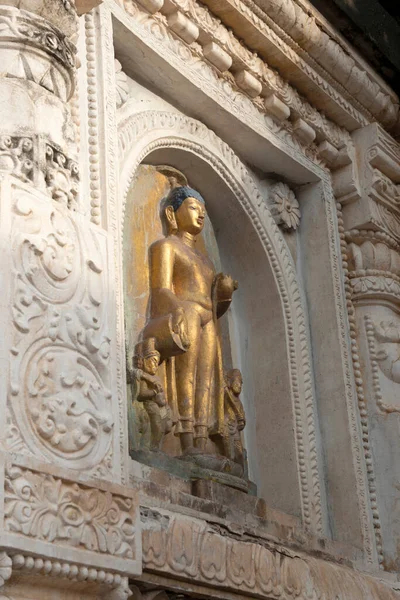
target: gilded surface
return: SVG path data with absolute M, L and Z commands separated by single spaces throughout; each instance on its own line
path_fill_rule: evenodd
M 231 448 L 226 437 L 232 427 L 227 427 L 225 382 L 222 361 L 221 338 L 218 321 L 229 308 L 237 283 L 231 276 L 218 273 L 206 249 L 202 235 L 207 220 L 206 205 L 200 195 L 194 190 L 173 184 L 164 176 L 151 167 L 141 167 L 135 186 L 135 202 L 129 227 L 134 223 L 134 233 L 128 243 L 126 268 L 128 276 L 127 297 L 134 300 L 127 312 L 127 329 L 133 326 L 129 333 L 131 347 L 139 340 L 155 340 L 155 347 L 160 356 L 161 366 L 156 373 L 164 385 L 163 392 L 171 410 L 175 436 L 179 437 L 179 446 L 171 441 L 151 443 L 151 449 L 163 448 L 169 454 L 198 455 L 221 452 L 228 458 L 226 449 Z M 227 452 L 235 462 L 243 463 L 239 429 L 235 426 L 236 452 Z M 136 428 L 143 413 L 136 408 Z M 180 193 L 185 194 L 177 204 L 173 199 Z M 134 267 L 129 273 L 129 260 Z M 154 402 L 158 393 L 154 390 Z

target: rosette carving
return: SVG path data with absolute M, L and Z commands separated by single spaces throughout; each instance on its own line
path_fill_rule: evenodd
M 277 223 L 287 230 L 296 230 L 300 223 L 300 218 L 301 216 L 299 204 L 294 193 L 287 185 L 280 181 L 271 188 L 271 212 Z
M 32 426 L 45 445 L 53 452 L 62 456 L 66 454 L 80 459 L 90 453 L 98 442 L 100 431 L 110 433 L 113 424 L 110 409 L 111 393 L 104 386 L 98 374 L 88 359 L 81 354 L 67 349 L 50 346 L 41 349 L 30 358 L 27 369 L 25 391 L 26 407 Z

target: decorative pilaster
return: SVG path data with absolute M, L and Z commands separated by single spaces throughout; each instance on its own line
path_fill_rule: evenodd
M 59 579 L 60 588 L 78 589 L 84 582 L 101 597 L 118 600 L 130 597 L 127 578 L 141 573 L 141 536 L 136 493 L 110 482 L 120 481 L 120 458 L 114 453 L 115 417 L 113 406 L 113 329 L 110 323 L 110 238 L 87 218 L 80 203 L 76 111 L 72 120 L 71 103 L 75 88 L 77 64 L 75 45 L 78 31 L 77 6 L 84 13 L 84 1 L 60 0 L 16 0 L 5 5 L 0 1 L 0 48 L 2 76 L 0 80 L 0 209 L 1 279 L 0 313 L 2 321 L 2 341 L 0 352 L 0 578 L 6 597 L 16 578 L 20 585 L 35 586 L 35 598 L 41 595 L 49 578 Z M 87 10 L 97 3 L 85 2 Z
M 400 394 L 400 220 L 400 146 L 375 123 L 353 133 L 358 167 L 359 195 L 343 202 L 343 216 L 347 248 L 346 265 L 348 272 L 349 314 L 353 320 L 354 334 L 352 345 L 359 402 L 359 414 L 365 461 L 369 484 L 370 508 L 375 531 L 376 549 L 381 567 L 389 570 L 396 569 L 397 550 L 393 542 L 400 533 L 398 526 L 400 514 L 396 500 L 400 478 L 400 453 L 398 439 L 400 420 L 399 398 Z

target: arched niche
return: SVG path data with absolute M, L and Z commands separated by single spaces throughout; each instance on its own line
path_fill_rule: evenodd
M 271 506 L 302 517 L 305 524 L 317 530 L 321 529 L 321 513 L 315 435 L 313 400 L 305 324 L 294 267 L 287 246 L 251 176 L 229 147 L 199 122 L 179 114 L 148 111 L 141 113 L 132 113 L 119 124 L 119 144 L 121 171 L 120 180 L 123 191 L 122 215 L 127 214 L 127 202 L 135 196 L 132 187 L 138 167 L 142 163 L 156 165 L 167 164 L 183 172 L 192 186 L 199 190 L 206 200 L 208 213 L 214 229 L 223 270 L 238 279 L 240 284 L 230 311 L 229 326 L 233 364 L 242 370 L 244 380 L 243 399 L 247 415 L 245 438 L 251 477 L 257 483 L 258 493 Z

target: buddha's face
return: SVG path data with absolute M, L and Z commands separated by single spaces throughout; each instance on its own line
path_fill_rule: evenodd
M 175 218 L 178 231 L 189 233 L 193 235 L 198 235 L 203 229 L 206 212 L 204 204 L 195 198 L 187 197 L 175 213 Z

